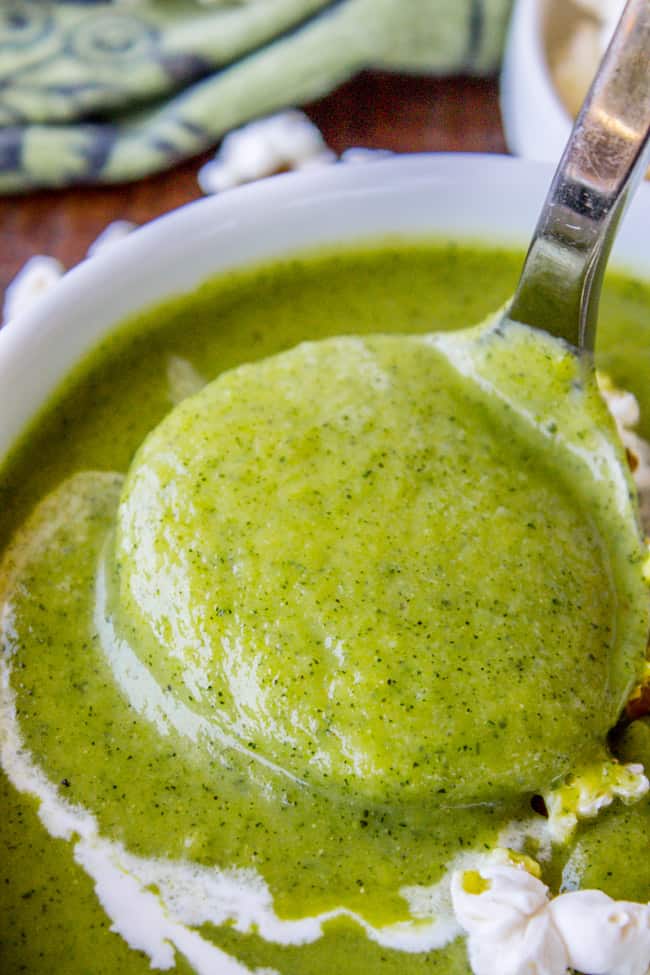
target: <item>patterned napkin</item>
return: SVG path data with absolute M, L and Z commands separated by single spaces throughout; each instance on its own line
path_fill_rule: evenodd
M 164 169 L 215 144 L 225 132 L 253 118 L 319 97 L 363 68 L 373 67 L 411 72 L 489 74 L 498 64 L 511 0 L 189 0 L 2 0 L 0 7 L 0 193 L 21 192 L 37 187 L 129 181 Z

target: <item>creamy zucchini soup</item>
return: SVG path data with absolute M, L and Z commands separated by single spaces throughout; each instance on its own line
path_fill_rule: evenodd
M 648 568 L 632 474 L 648 477 L 642 438 L 650 435 L 650 285 L 611 274 L 603 301 L 598 366 L 620 424 L 640 422 L 625 451 L 604 401 L 585 369 L 562 343 L 518 326 L 456 331 L 493 313 L 513 291 L 522 255 L 468 244 L 395 244 L 290 260 L 222 277 L 130 320 L 79 366 L 27 432 L 0 473 L 0 585 L 2 800 L 0 863 L 0 968 L 3 973 L 140 973 L 152 968 L 207 973 L 423 973 L 644 975 L 650 961 L 650 804 L 644 766 L 650 766 L 646 649 Z

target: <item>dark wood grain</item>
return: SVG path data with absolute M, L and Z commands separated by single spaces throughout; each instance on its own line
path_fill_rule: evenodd
M 328 144 L 338 153 L 351 146 L 386 148 L 399 152 L 446 151 L 505 152 L 505 146 L 498 105 L 496 81 L 464 78 L 443 79 L 401 76 L 367 72 L 306 109 L 321 130 Z M 166 173 L 128 185 L 105 188 L 83 188 L 52 192 L 41 192 L 18 198 L 5 198 L 0 207 L 0 292 L 32 254 L 50 254 L 60 259 L 67 268 L 83 258 L 88 247 L 106 225 L 115 219 L 128 219 L 140 224 L 200 196 L 196 178 L 197 170 L 207 155 Z

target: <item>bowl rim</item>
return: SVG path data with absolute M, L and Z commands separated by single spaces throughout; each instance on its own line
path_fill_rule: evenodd
M 495 154 L 463 153 L 421 153 L 279 175 L 216 196 L 195 200 L 147 223 L 116 244 L 67 272 L 56 286 L 0 332 L 0 463 L 61 382 L 98 342 L 131 315 L 166 298 L 191 291 L 212 274 L 311 249 L 327 244 L 361 244 L 388 238 L 411 240 L 449 237 L 461 240 L 486 240 L 496 245 L 525 246 L 553 173 L 552 164 Z M 650 249 L 641 246 L 650 225 L 650 186 L 640 187 L 614 247 L 629 271 L 650 279 Z M 354 219 L 363 213 L 372 226 L 354 234 Z M 404 201 L 409 201 L 409 213 L 402 214 Z M 279 237 L 269 245 L 273 233 Z

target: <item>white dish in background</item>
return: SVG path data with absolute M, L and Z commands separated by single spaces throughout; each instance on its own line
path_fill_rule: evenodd
M 508 147 L 515 154 L 524 158 L 558 162 L 571 130 L 572 121 L 568 111 L 563 104 L 551 77 L 544 42 L 544 0 L 517 0 L 513 10 L 505 51 L 501 76 L 500 98 L 504 128 Z
M 578 112 L 615 28 L 624 5 L 624 0 L 515 0 L 504 58 L 501 82 L 501 103 L 506 140 L 512 152 L 525 158 L 557 161 L 568 139 L 573 118 Z
M 92 347 L 126 317 L 169 296 L 192 290 L 207 278 L 223 270 L 314 247 L 397 235 L 406 238 L 443 236 L 461 240 L 479 239 L 492 243 L 527 244 L 552 175 L 552 166 L 499 156 L 442 154 L 405 156 L 351 166 L 335 166 L 311 172 L 279 176 L 185 206 L 145 226 L 65 275 L 38 303 L 0 332 L 0 460 L 66 375 Z M 650 278 L 650 250 L 647 246 L 647 228 L 650 224 L 650 187 L 642 187 L 634 199 L 617 240 L 613 260 L 645 278 Z

